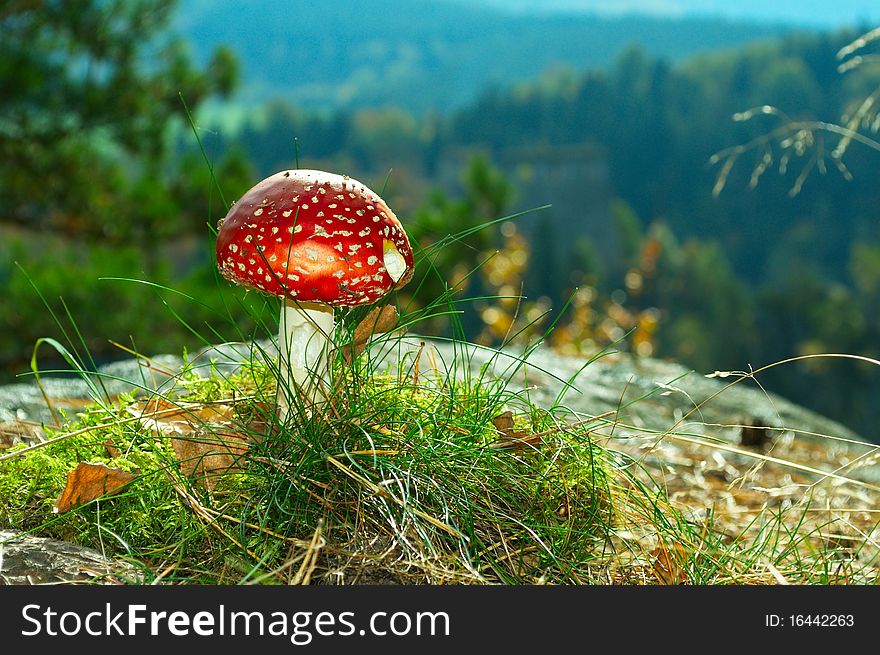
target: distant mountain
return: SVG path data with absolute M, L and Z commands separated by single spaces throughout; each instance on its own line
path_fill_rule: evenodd
M 608 65 L 626 47 L 637 42 L 654 55 L 676 60 L 700 51 L 736 46 L 750 40 L 781 35 L 788 27 L 704 18 L 671 19 L 642 16 L 599 17 L 594 15 L 518 14 L 483 5 L 446 0 L 349 0 L 343 3 L 308 0 L 182 0 L 176 21 L 176 31 L 189 39 L 197 56 L 204 57 L 219 43 L 235 48 L 243 64 L 240 103 L 254 105 L 278 96 L 305 107 L 362 107 L 396 105 L 411 111 L 445 110 L 462 105 L 491 84 L 506 85 L 536 77 L 550 68 L 564 66 L 581 69 Z

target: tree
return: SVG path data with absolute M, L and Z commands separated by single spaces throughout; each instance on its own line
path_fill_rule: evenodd
M 473 297 L 481 294 L 479 269 L 491 255 L 488 251 L 497 244 L 497 227 L 487 224 L 503 217 L 513 198 L 513 187 L 500 170 L 494 167 L 486 155 L 475 155 L 462 172 L 463 197 L 453 199 L 437 188 L 433 191 L 422 206 L 417 209 L 408 229 L 411 239 L 422 251 L 416 270 L 417 303 L 422 306 L 435 302 L 449 292 L 459 295 L 466 292 Z M 480 326 L 471 314 L 464 319 L 466 329 L 474 330 Z
M 770 116 L 777 120 L 776 126 L 758 135 L 745 143 L 723 149 L 712 156 L 710 163 L 720 165 L 713 192 L 717 196 L 723 191 L 733 166 L 746 153 L 757 152 L 761 156 L 751 172 L 750 186 L 754 187 L 767 170 L 778 165 L 780 174 L 785 174 L 791 162 L 803 157 L 798 174 L 788 193 L 793 197 L 800 193 L 809 174 L 816 170 L 824 174 L 828 164 L 833 165 L 845 179 L 851 180 L 852 176 L 844 162 L 844 157 L 852 143 L 858 143 L 880 152 L 880 142 L 866 134 L 880 131 L 880 85 L 875 85 L 875 78 L 868 78 L 869 90 L 847 108 L 839 123 L 807 119 L 794 119 L 780 108 L 767 104 L 734 114 L 734 120 L 740 122 L 763 116 Z M 774 62 L 769 71 L 777 99 L 788 100 L 789 106 L 801 107 L 818 104 L 814 97 L 819 95 L 816 79 L 808 79 L 808 70 L 802 61 L 790 59 Z M 880 40 L 880 28 L 875 28 L 839 50 L 836 57 L 839 62 L 838 73 L 845 74 L 877 62 L 877 55 L 866 52 L 870 45 Z
M 158 176 L 170 171 L 167 160 L 172 144 L 167 125 L 182 112 L 179 94 L 184 97 L 192 110 L 212 94 L 229 94 L 236 81 L 236 61 L 230 50 L 217 49 L 203 71 L 193 66 L 181 41 L 163 34 L 176 3 L 172 0 L 8 0 L 0 9 L 0 76 L 4 92 L 0 97 L 0 181 L 0 222 L 19 224 L 33 229 L 49 227 L 71 234 L 126 239 L 135 237 L 127 227 L 129 200 L 150 195 Z

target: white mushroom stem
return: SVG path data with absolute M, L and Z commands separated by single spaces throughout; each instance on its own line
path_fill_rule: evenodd
M 279 324 L 279 372 L 277 402 L 279 417 L 282 423 L 286 423 L 291 414 L 291 407 L 304 406 L 308 409 L 325 399 L 324 392 L 329 383 L 328 377 L 329 361 L 334 325 L 333 307 L 325 304 L 284 300 L 282 306 Z

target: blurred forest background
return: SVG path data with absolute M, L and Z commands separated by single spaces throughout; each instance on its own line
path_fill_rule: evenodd
M 296 164 L 351 174 L 383 194 L 421 247 L 490 219 L 551 204 L 469 237 L 431 258 L 458 297 L 500 296 L 463 304 L 468 337 L 488 344 L 535 339 L 557 320 L 549 343 L 562 352 L 589 355 L 610 344 L 642 355 L 674 359 L 703 372 L 745 370 L 797 355 L 835 351 L 880 358 L 880 153 L 867 142 L 850 144 L 841 158 L 833 155 L 842 137 L 811 122 L 849 122 L 870 140 L 878 128 L 876 104 L 880 79 L 875 42 L 866 42 L 841 70 L 838 53 L 872 24 L 818 26 L 806 20 L 760 22 L 701 15 L 675 17 L 517 11 L 519 3 L 430 0 L 356 0 L 346 3 L 167 0 L 4 0 L 0 13 L 0 383 L 27 369 L 35 340 L 75 326 L 99 360 L 123 355 L 111 340 L 147 354 L 200 347 L 206 340 L 236 339 L 254 328 L 242 305 L 264 303 L 216 279 L 211 231 L 229 203 L 262 177 Z M 817 359 L 768 371 L 763 385 L 876 439 L 880 371 L 862 363 Z M 436 276 L 408 301 L 421 306 L 445 290 Z M 758 111 L 750 120 L 732 121 L 733 114 L 764 105 L 779 107 L 787 116 Z M 710 163 L 713 154 L 754 140 L 754 147 Z M 442 325 L 424 324 L 421 332 L 441 331 Z M 156 286 L 111 278 L 143 279 Z

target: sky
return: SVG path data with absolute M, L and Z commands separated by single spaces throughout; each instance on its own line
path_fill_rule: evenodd
M 637 0 L 479 0 L 482 4 L 514 11 L 570 11 L 611 15 L 638 13 L 660 16 L 676 17 L 700 15 L 718 16 L 762 22 L 781 22 L 833 28 L 861 23 L 875 25 L 880 23 L 880 0 Z

